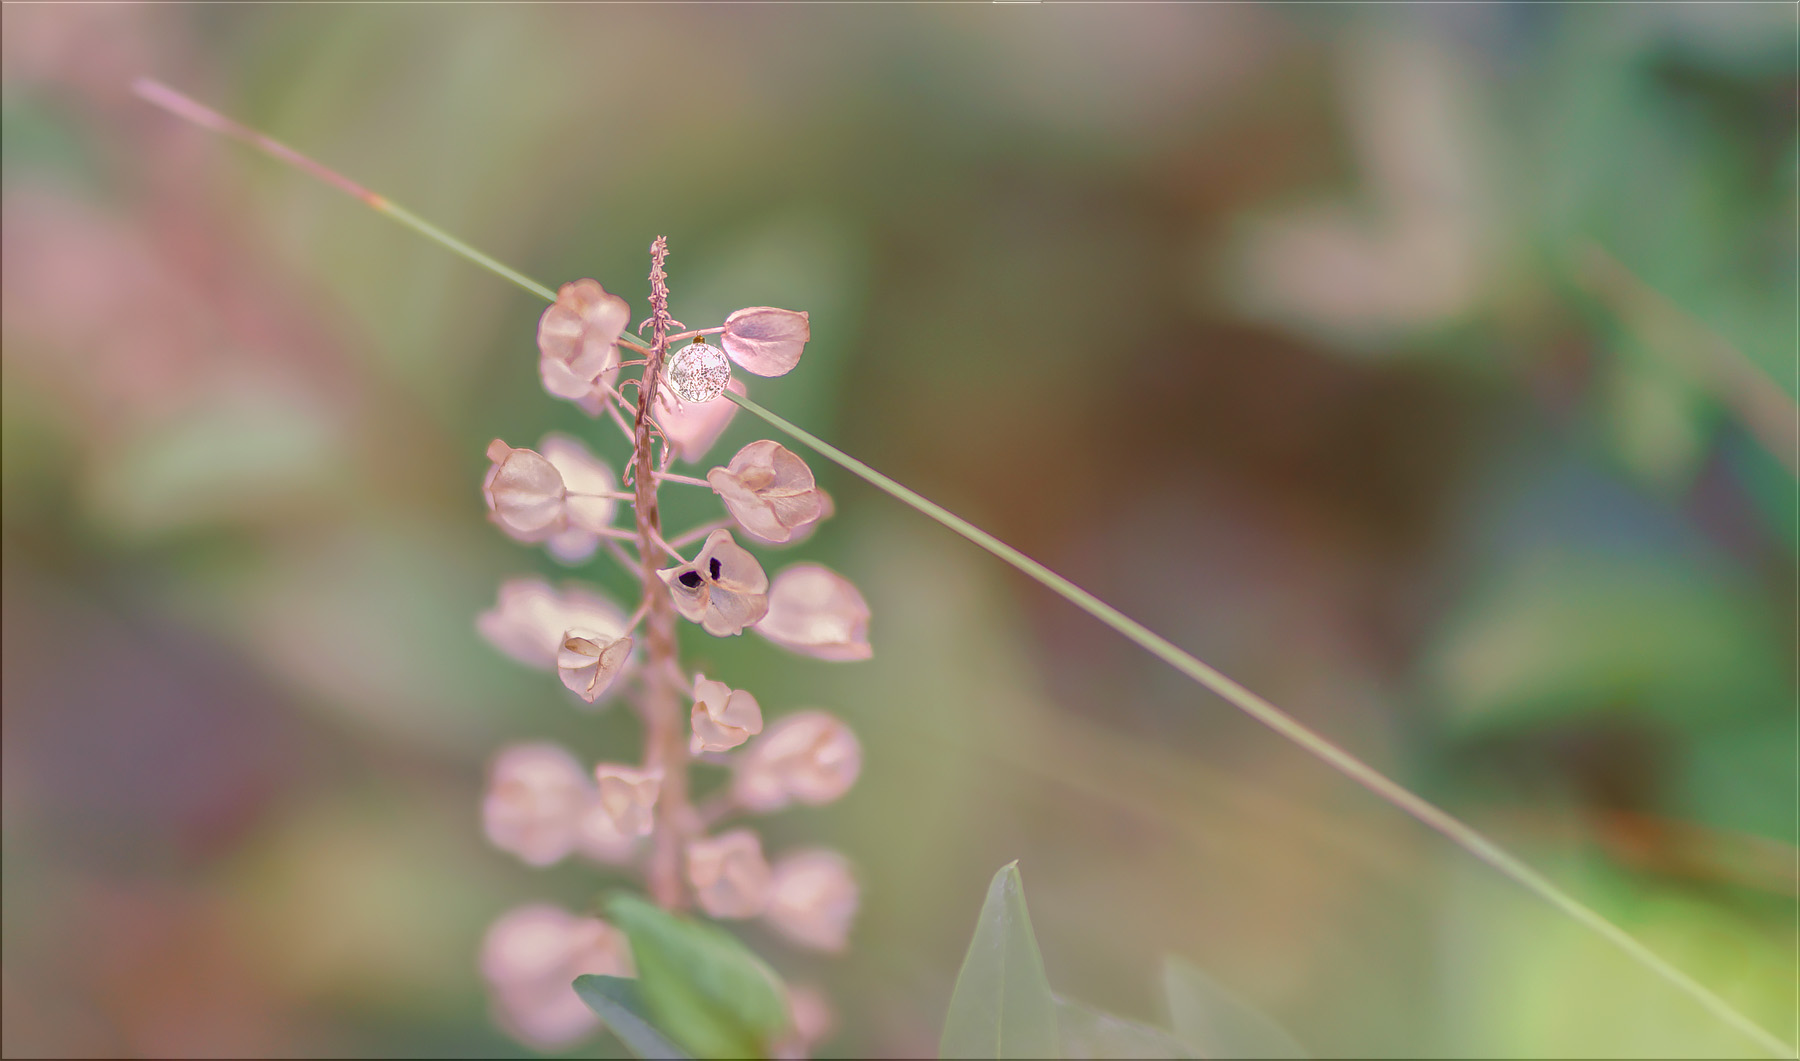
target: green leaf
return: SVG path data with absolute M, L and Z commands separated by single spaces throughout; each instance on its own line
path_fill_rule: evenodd
M 941 1058 L 1051 1058 L 1060 1056 L 1057 1004 L 1049 986 L 1026 906 L 1016 861 L 1002 868 L 993 878 L 951 998 L 940 1043 Z
M 1272 1019 L 1230 993 L 1197 967 L 1174 955 L 1165 957 L 1163 983 L 1175 1035 L 1202 1057 L 1255 1059 L 1306 1058 L 1310 1056 Z
M 698 1057 L 766 1057 L 768 1042 L 786 1028 L 788 1020 L 784 991 L 776 974 L 732 935 L 714 926 L 677 917 L 636 896 L 621 892 L 611 898 L 606 906 L 610 919 L 628 934 L 638 971 L 639 988 L 650 1020 Z
M 636 981 L 610 976 L 583 975 L 575 979 L 573 986 L 581 1000 L 602 1019 L 608 1027 L 636 1057 L 646 1059 L 684 1059 L 688 1056 L 661 1034 L 649 1021 Z
M 1184 1059 L 1197 1056 L 1182 1043 L 1163 1030 L 1117 1016 L 1059 996 L 1056 998 L 1062 1057 L 1070 1059 Z

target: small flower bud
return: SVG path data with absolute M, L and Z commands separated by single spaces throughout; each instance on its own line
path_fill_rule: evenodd
M 697 623 L 714 636 L 733 636 L 762 619 L 767 611 L 768 578 L 752 554 L 735 543 L 729 531 L 720 529 L 710 533 L 696 561 L 656 572 L 669 588 L 677 610 L 685 618 Z
M 730 358 L 748 371 L 763 376 L 784 375 L 795 367 L 810 336 L 809 319 L 807 313 L 767 307 L 751 307 L 734 311 L 725 321 L 721 342 Z
M 511 534 L 529 535 L 549 527 L 562 518 L 563 510 L 564 484 L 560 473 L 545 457 L 529 449 L 515 449 L 496 438 L 487 449 L 487 455 L 492 464 L 483 483 L 484 497 L 495 520 Z
M 592 786 L 581 764 L 565 749 L 550 743 L 528 743 L 508 747 L 493 762 L 483 806 L 484 831 L 491 844 L 534 866 L 548 866 L 563 859 L 574 846 L 578 819 L 592 795 Z
M 561 286 L 556 302 L 543 313 L 539 325 L 540 375 L 545 389 L 553 396 L 573 401 L 591 415 L 599 415 L 605 397 L 599 383 L 608 382 L 619 366 L 617 341 L 629 323 L 630 307 L 623 299 L 607 293 L 596 281 L 585 279 Z
M 624 934 L 598 918 L 580 917 L 548 904 L 531 904 L 508 911 L 488 929 L 481 948 L 481 971 L 493 994 L 497 1015 L 508 1032 L 529 1045 L 550 1051 L 563 1048 L 598 1030 L 603 1025 L 572 990 L 573 978 L 586 974 L 632 977 L 636 973 Z
M 848 580 L 818 564 L 803 563 L 791 566 L 778 573 L 769 589 L 767 614 L 754 628 L 759 634 L 794 652 L 823 660 L 850 661 L 870 658 L 872 651 L 867 639 L 870 611 L 862 595 Z
M 663 377 L 683 403 L 707 402 L 720 397 L 730 379 L 730 363 L 720 349 L 702 341 L 696 341 L 674 352 Z
M 835 1016 L 824 993 L 813 986 L 790 984 L 786 988 L 789 1019 L 789 1028 L 786 1034 L 773 1044 L 771 1056 L 779 1061 L 802 1061 L 809 1056 L 814 1047 L 826 1039 L 835 1029 Z
M 500 586 L 497 605 L 477 618 L 477 629 L 498 649 L 524 664 L 546 670 L 557 669 L 558 659 L 570 630 L 595 641 L 611 642 L 624 632 L 625 618 L 621 610 L 590 587 L 570 581 L 558 592 L 542 579 L 526 577 L 508 580 Z
M 583 636 L 577 631 L 571 631 L 565 638 L 557 658 L 557 668 L 563 684 L 587 702 L 592 703 L 607 691 L 630 657 L 633 641 L 628 637 L 613 640 Z
M 769 898 L 770 868 L 763 856 L 758 835 L 749 829 L 736 829 L 713 838 L 690 841 L 686 849 L 688 879 L 694 889 L 699 906 L 710 916 L 718 918 L 751 918 L 762 912 Z
M 858 906 L 859 892 L 847 860 L 835 851 L 812 849 L 785 854 L 772 867 L 770 900 L 763 917 L 785 937 L 799 946 L 830 952 L 841 952 L 847 944 L 849 928 Z
M 602 763 L 595 770 L 598 783 L 598 806 L 617 832 L 626 836 L 638 837 L 650 835 L 654 828 L 654 810 L 663 776 L 662 768 L 641 770 L 618 764 Z
M 732 690 L 724 682 L 710 681 L 696 675 L 693 692 L 691 753 L 726 751 L 743 744 L 749 737 L 762 731 L 763 722 L 759 704 L 751 694 L 742 690 Z
M 681 460 L 692 463 L 702 459 L 726 428 L 739 407 L 723 394 L 706 401 L 680 403 L 679 407 L 669 401 L 667 395 L 659 394 L 655 401 L 654 419 Z M 739 380 L 731 379 L 724 389 L 739 395 L 745 394 L 745 388 Z
M 814 710 L 798 712 L 778 720 L 740 757 L 733 781 L 733 796 L 744 808 L 759 812 L 777 811 L 792 801 L 815 805 L 827 803 L 843 795 L 853 785 L 861 766 L 861 747 L 850 729 L 829 713 Z
M 817 487 L 811 470 L 800 457 L 774 441 L 760 440 L 743 447 L 725 467 L 714 467 L 705 477 L 739 525 L 752 536 L 773 543 L 787 543 L 797 531 L 822 517 L 824 495 Z
M 584 857 L 603 864 L 617 865 L 629 863 L 637 851 L 640 837 L 621 832 L 601 802 L 597 788 L 576 820 L 574 844 L 575 850 Z

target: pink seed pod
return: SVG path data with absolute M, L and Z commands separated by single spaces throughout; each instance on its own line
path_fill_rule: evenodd
M 836 1020 L 829 1001 L 823 991 L 809 985 L 789 984 L 786 989 L 789 1020 L 789 1031 L 773 1044 L 771 1056 L 778 1061 L 804 1061 L 816 1046 L 830 1036 L 835 1029 Z
M 597 766 L 595 773 L 598 784 L 598 808 L 610 821 L 614 829 L 621 835 L 637 837 L 648 836 L 655 828 L 654 811 L 664 773 L 661 767 L 643 770 L 619 764 L 602 763 Z
M 870 611 L 865 600 L 852 583 L 821 565 L 801 562 L 778 572 L 769 590 L 767 614 L 753 628 L 764 637 L 794 652 L 823 660 L 848 661 L 868 659 L 873 652 L 867 640 Z
M 698 557 L 692 562 L 656 572 L 669 588 L 677 611 L 685 618 L 697 623 L 714 636 L 733 636 L 762 619 L 767 611 L 768 578 L 753 555 L 736 544 L 728 530 L 718 529 L 708 536 Z
M 739 407 L 723 394 L 706 401 L 696 402 L 672 402 L 667 394 L 658 394 L 654 404 L 654 419 L 680 459 L 692 463 L 702 460 L 726 428 Z M 746 394 L 744 385 L 735 378 L 726 383 L 725 390 L 740 395 Z
M 560 652 L 570 630 L 596 641 L 610 642 L 624 633 L 625 613 L 591 586 L 567 581 L 559 591 L 540 578 L 523 577 L 508 580 L 500 586 L 496 607 L 478 616 L 477 630 L 497 648 L 522 663 L 544 670 L 556 669 Z
M 575 845 L 577 821 L 592 796 L 593 786 L 579 761 L 565 749 L 551 743 L 531 743 L 508 746 L 493 762 L 483 803 L 483 828 L 490 843 L 534 866 L 547 866 L 562 860 Z
M 599 415 L 605 398 L 601 383 L 610 384 L 620 365 L 617 342 L 630 321 L 630 307 L 623 299 L 607 293 L 595 280 L 585 279 L 562 285 L 555 303 L 542 314 L 539 325 L 540 376 L 547 393 L 579 404 L 590 415 Z
M 560 473 L 544 456 L 532 450 L 512 448 L 501 440 L 494 439 L 485 453 L 492 463 L 483 482 L 483 493 L 493 519 L 510 534 L 531 535 L 556 525 L 563 517 L 564 484 Z
M 781 935 L 799 946 L 829 952 L 841 952 L 847 945 L 850 925 L 858 908 L 859 891 L 847 860 L 836 852 L 824 849 L 809 849 L 785 854 L 772 867 L 770 900 L 763 916 Z
M 691 841 L 686 848 L 687 875 L 701 909 L 711 917 L 739 919 L 754 917 L 763 911 L 769 899 L 770 868 L 763 856 L 759 837 L 750 829 L 736 829 L 715 837 Z
M 751 694 L 742 690 L 732 690 L 726 683 L 708 680 L 696 674 L 693 690 L 694 703 L 691 715 L 692 733 L 690 753 L 727 751 L 743 744 L 749 737 L 762 732 L 763 722 L 759 704 Z
M 825 506 L 823 492 L 818 489 L 812 471 L 800 457 L 774 441 L 760 440 L 742 447 L 726 466 L 713 468 L 705 477 L 735 520 L 751 536 L 771 543 L 784 543 L 822 517 Z
M 746 809 L 757 812 L 776 811 L 795 801 L 812 806 L 831 802 L 849 791 L 861 769 L 861 748 L 854 734 L 844 723 L 824 711 L 808 710 L 789 715 L 776 722 L 738 758 L 732 789 L 735 800 Z
M 512 909 L 493 923 L 484 937 L 480 961 L 482 974 L 489 986 L 500 1023 L 511 1035 L 539 1049 L 554 1050 L 569 1046 L 602 1028 L 601 1022 L 571 989 L 573 978 L 586 974 L 634 977 L 635 970 L 628 944 L 622 932 L 598 918 L 576 916 L 550 904 L 531 904 Z
M 593 703 L 607 691 L 630 658 L 633 642 L 629 637 L 613 640 L 585 636 L 579 631 L 568 631 L 557 657 L 557 669 L 563 684 L 586 702 Z
M 624 865 L 630 863 L 637 853 L 641 837 L 621 832 L 601 801 L 596 787 L 590 799 L 576 819 L 574 851 L 587 859 L 606 865 Z
M 783 376 L 795 367 L 810 336 L 809 319 L 807 313 L 768 307 L 750 307 L 735 311 L 725 319 L 721 344 L 732 360 L 748 371 L 761 376 Z

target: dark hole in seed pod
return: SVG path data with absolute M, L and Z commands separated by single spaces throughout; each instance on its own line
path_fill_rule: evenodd
M 721 577 L 722 567 L 720 560 L 716 557 L 709 560 L 709 571 L 712 579 L 716 580 Z
M 677 580 L 684 586 L 690 589 L 698 588 L 702 584 L 702 579 L 698 572 L 690 570 L 678 576 Z M 715 559 L 714 564 L 718 563 Z

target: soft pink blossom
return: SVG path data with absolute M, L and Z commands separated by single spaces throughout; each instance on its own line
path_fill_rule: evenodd
M 545 670 L 556 670 L 566 642 L 572 635 L 610 646 L 624 631 L 625 617 L 622 611 L 591 587 L 569 581 L 558 591 L 540 578 L 527 577 L 510 579 L 501 585 L 496 606 L 478 617 L 477 628 L 495 647 L 522 663 Z
M 770 900 L 763 916 L 786 938 L 801 946 L 829 952 L 841 952 L 847 944 L 849 928 L 858 906 L 859 890 L 845 857 L 827 849 L 809 849 L 783 855 L 772 867 Z
M 872 651 L 868 641 L 869 605 L 851 582 L 819 564 L 804 563 L 791 566 L 778 573 L 769 589 L 767 614 L 754 627 L 759 634 L 794 652 L 824 660 L 845 661 L 868 659 Z
M 815 1046 L 827 1038 L 835 1028 L 835 1016 L 823 991 L 808 985 L 788 984 L 786 990 L 789 1019 L 789 1031 L 773 1044 L 771 1056 L 779 1061 L 801 1061 L 809 1056 Z
M 577 996 L 571 985 L 575 977 L 587 974 L 631 977 L 636 975 L 628 943 L 621 932 L 598 918 L 577 916 L 549 904 L 531 904 L 508 911 L 489 928 L 483 940 L 480 962 L 482 974 L 489 986 L 500 1023 L 519 1040 L 539 1049 L 554 1050 L 569 1046 L 603 1027 L 600 1021 Z
M 619 834 L 626 836 L 648 836 L 655 828 L 655 808 L 664 774 L 660 767 L 642 770 L 619 764 L 603 763 L 598 765 L 595 772 L 598 785 L 598 808 Z
M 838 798 L 851 788 L 861 769 L 861 747 L 854 734 L 841 721 L 824 711 L 810 710 L 788 715 L 769 726 L 766 732 L 738 758 L 732 791 L 738 804 L 757 813 L 778 810 L 792 801 L 818 806 Z
M 542 453 L 512 448 L 497 438 L 487 450 L 491 465 L 484 483 L 484 494 L 493 519 L 511 538 L 528 543 L 547 542 L 551 553 L 566 563 L 580 563 L 592 556 L 603 533 L 610 527 L 616 507 L 617 482 L 610 468 L 576 440 L 553 433 L 541 440 Z
M 630 658 L 634 640 L 628 637 L 609 640 L 573 635 L 565 638 L 557 657 L 557 670 L 564 685 L 588 703 L 592 703 L 607 692 Z
M 810 336 L 809 320 L 807 313 L 767 307 L 752 307 L 734 311 L 725 321 L 721 343 L 730 358 L 748 371 L 763 376 L 781 376 L 795 367 Z
M 768 579 L 761 566 L 749 552 L 736 544 L 728 530 L 720 529 L 710 533 L 695 561 L 656 572 L 668 587 L 677 610 L 683 617 L 697 623 L 714 636 L 733 636 L 762 619 L 767 611 Z
M 691 714 L 692 735 L 690 749 L 692 753 L 726 751 L 743 744 L 749 737 L 762 731 L 763 722 L 759 704 L 749 692 L 731 689 L 726 683 L 708 680 L 697 674 L 693 689 L 694 702 Z
M 769 900 L 770 868 L 763 856 L 758 835 L 750 829 L 736 829 L 718 836 L 690 841 L 686 848 L 687 874 L 701 909 L 715 918 L 751 918 L 761 913 Z
M 654 418 L 679 458 L 690 463 L 702 460 L 728 425 L 739 407 L 724 394 L 705 402 L 676 402 L 668 394 L 658 394 L 654 407 Z M 726 384 L 726 391 L 743 396 L 746 390 L 740 381 L 733 379 Z
M 607 293 L 596 281 L 585 279 L 562 285 L 555 303 L 544 312 L 539 323 L 540 376 L 547 393 L 573 402 L 590 414 L 598 416 L 607 398 L 604 389 L 616 375 L 620 363 L 617 342 L 630 321 L 630 306 L 621 298 Z
M 821 518 L 824 506 L 822 491 L 818 490 L 812 471 L 800 457 L 774 441 L 762 440 L 745 445 L 725 467 L 715 467 L 705 476 L 737 523 L 750 535 L 770 543 L 788 542 L 797 532 Z
M 575 851 L 587 858 L 603 864 L 618 865 L 629 863 L 635 855 L 641 838 L 635 834 L 628 834 L 621 831 L 601 800 L 597 788 L 577 819 L 574 842 Z
M 551 743 L 529 743 L 510 746 L 496 758 L 491 768 L 483 808 L 484 831 L 490 842 L 533 866 L 548 866 L 564 858 L 575 845 L 578 819 L 592 796 L 593 786 L 581 764 L 566 750 Z

